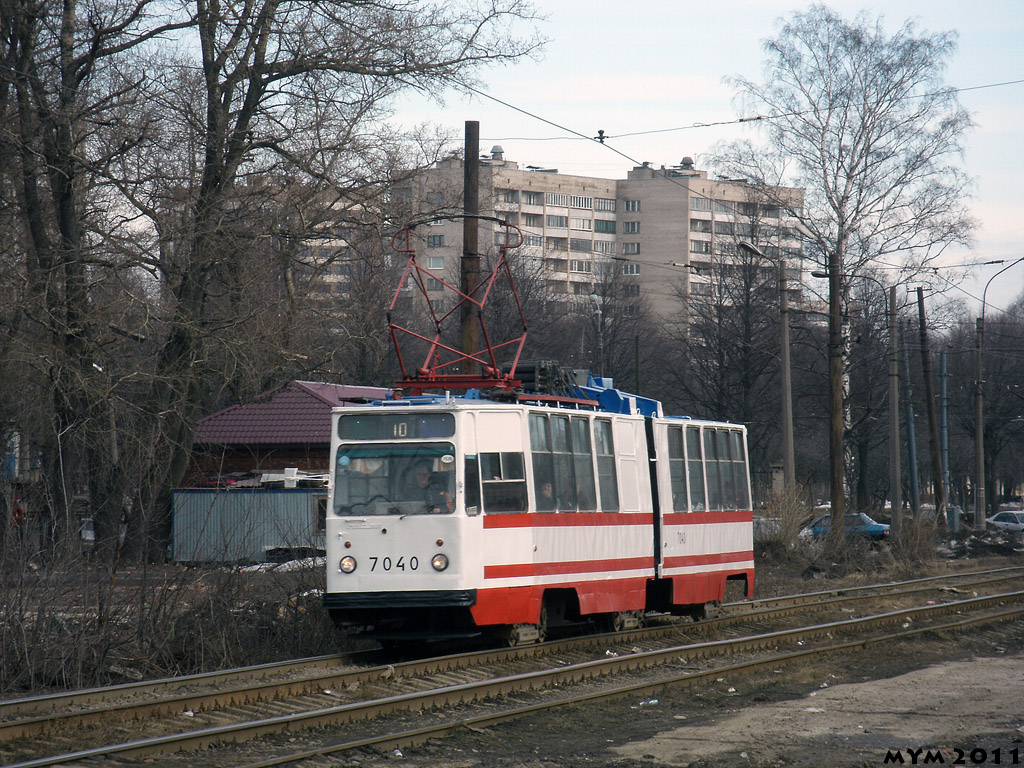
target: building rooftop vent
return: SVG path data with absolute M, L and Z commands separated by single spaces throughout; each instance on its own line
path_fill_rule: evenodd
M 494 145 L 491 149 L 491 159 L 496 161 L 500 161 L 504 160 L 504 151 L 501 145 Z
M 685 170 L 694 170 L 694 161 L 692 157 L 686 156 L 682 158 L 680 165 L 680 169 Z

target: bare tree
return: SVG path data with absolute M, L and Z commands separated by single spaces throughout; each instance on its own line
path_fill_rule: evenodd
M 827 268 L 830 279 L 830 444 L 833 510 L 838 514 L 843 504 L 844 360 L 848 357 L 849 339 L 843 319 L 850 277 L 874 260 L 895 261 L 912 271 L 933 262 L 950 244 L 968 242 L 973 224 L 966 211 L 968 180 L 955 163 L 971 121 L 952 90 L 943 85 L 942 74 L 956 46 L 954 33 L 924 34 L 910 21 L 889 37 L 880 22 L 860 13 L 852 22 L 819 4 L 781 23 L 778 35 L 763 44 L 767 58 L 763 85 L 746 79 L 733 79 L 743 110 L 760 118 L 769 149 L 743 142 L 724 149 L 721 158 L 730 175 L 743 175 L 766 189 L 783 181 L 806 190 L 803 210 L 793 210 L 807 236 L 807 253 Z
M 97 515 L 97 539 L 115 545 L 122 513 L 128 515 L 129 540 L 153 530 L 152 554 L 160 557 L 169 538 L 170 493 L 184 472 L 199 409 L 245 395 L 298 372 L 323 369 L 332 356 L 323 331 L 323 306 L 307 301 L 319 274 L 347 255 L 310 260 L 311 242 L 336 236 L 340 218 L 370 224 L 372 233 L 388 228 L 379 200 L 396 170 L 432 160 L 437 144 L 423 131 L 406 132 L 386 125 L 390 101 L 405 88 L 430 93 L 467 81 L 478 67 L 528 56 L 540 43 L 531 30 L 532 8 L 520 0 L 457 4 L 388 2 L 183 2 L 177 6 L 143 0 L 51 3 L 19 0 L 0 7 L 2 58 L 0 156 L 0 201 L 5 228 L 3 293 L 18 309 L 3 313 L 2 371 L 16 371 L 26 384 L 21 402 L 2 401 L 4 423 L 34 421 L 28 430 L 48 481 L 41 504 L 52 520 L 76 528 L 71 507 L 82 492 Z M 357 315 L 341 311 L 342 322 L 358 336 Z M 360 371 L 380 368 L 371 360 Z
M 158 354 L 148 410 L 163 417 L 153 422 L 153 441 L 163 452 L 144 488 L 150 496 L 143 505 L 153 509 L 155 542 L 161 549 L 169 539 L 170 493 L 185 469 L 200 394 L 196 368 L 210 327 L 206 314 L 211 276 L 231 269 L 231 248 L 224 249 L 226 218 L 245 219 L 246 207 L 238 204 L 237 180 L 254 172 L 280 174 L 318 194 L 333 190 L 349 201 L 372 195 L 378 180 L 389 178 L 392 142 L 387 134 L 367 129 L 381 120 L 388 98 L 407 87 L 428 92 L 460 81 L 480 64 L 514 60 L 535 50 L 537 39 L 507 34 L 507 24 L 531 16 L 531 8 L 518 0 L 489 4 L 443 7 L 439 4 L 316 2 L 213 3 L 197 0 L 195 5 L 202 83 L 192 118 L 200 125 L 201 158 L 190 186 L 181 227 L 174 235 L 181 252 L 163 269 L 172 303 L 166 339 Z M 184 57 L 178 64 L 192 66 Z

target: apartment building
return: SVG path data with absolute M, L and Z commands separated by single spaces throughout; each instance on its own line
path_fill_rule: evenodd
M 537 268 L 554 294 L 587 296 L 614 282 L 624 295 L 644 296 L 656 313 L 675 314 L 690 296 L 710 296 L 740 258 L 740 243 L 749 243 L 766 256 L 766 269 L 781 256 L 789 259 L 792 297 L 799 299 L 801 244 L 795 221 L 787 212 L 802 207 L 802 190 L 776 187 L 766 192 L 741 181 L 711 180 L 686 157 L 679 166 L 655 168 L 646 164 L 630 171 L 625 179 L 616 180 L 563 174 L 554 169 L 525 166 L 505 158 L 500 146 L 480 160 L 479 193 L 481 215 L 497 217 L 520 228 L 525 239 L 521 255 Z M 463 160 L 453 155 L 396 187 L 395 197 L 411 218 L 428 219 L 462 211 Z M 463 219 L 435 218 L 416 230 L 419 260 L 441 279 L 457 284 L 462 245 Z M 505 239 L 500 225 L 486 221 L 480 227 L 479 248 L 485 255 Z

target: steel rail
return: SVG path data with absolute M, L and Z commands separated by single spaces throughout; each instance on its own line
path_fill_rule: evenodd
M 718 653 L 753 651 L 776 646 L 782 641 L 815 639 L 854 629 L 868 629 L 928 616 L 938 616 L 967 609 L 980 610 L 1006 601 L 1024 602 L 1024 590 L 893 611 L 870 616 L 751 636 L 672 647 L 589 661 L 561 667 L 448 686 L 326 708 L 101 747 L 19 763 L 7 768 L 37 768 L 104 756 L 134 757 L 207 747 L 219 743 L 370 718 L 389 713 L 465 703 L 483 698 L 563 685 L 610 674 L 638 670 L 673 660 L 703 658 Z M 754 660 L 737 668 L 755 668 L 772 662 Z M 849 642 L 850 647 L 865 647 L 869 638 Z M 1024 606 L 1007 613 L 1015 615 L 1024 614 Z M 798 652 L 801 657 L 814 652 L 814 648 Z M 935 628 L 924 627 L 917 631 L 928 631 Z M 677 679 L 693 677 L 691 673 Z
M 0 723 L 0 741 L 35 735 L 48 730 L 97 723 L 115 716 L 138 718 L 189 711 L 205 711 L 226 706 L 240 706 L 279 698 L 313 693 L 325 687 L 340 687 L 379 680 L 386 676 L 408 677 L 464 668 L 470 664 L 485 664 L 557 653 L 568 648 L 576 649 L 589 645 L 603 646 L 610 640 L 619 643 L 637 642 L 672 633 L 693 625 L 668 624 L 634 631 L 576 637 L 547 644 L 449 655 L 423 660 L 376 666 L 354 671 L 327 670 L 290 679 L 225 687 L 221 684 L 216 691 L 178 694 L 143 702 L 125 702 L 93 709 L 53 713 Z M 351 660 L 352 656 L 327 655 L 282 663 L 273 663 L 220 672 L 46 696 L 37 699 L 15 700 L 9 703 L 47 701 L 81 704 L 120 696 L 159 692 L 163 685 L 178 690 L 187 685 L 220 683 L 262 677 Z M 701 626 L 704 630 L 749 621 L 760 616 L 785 616 L 805 610 L 822 610 L 845 603 L 930 591 L 935 587 L 918 585 L 945 579 L 941 576 L 853 588 L 855 595 L 842 594 L 842 589 L 757 601 L 765 607 L 703 622 Z M 875 594 L 871 589 L 889 589 L 910 584 L 913 589 Z M 981 584 L 1010 580 L 1020 576 L 1004 575 L 974 583 Z M 1024 568 L 1005 568 L 968 574 L 974 576 L 1007 571 L 1024 571 Z M 828 595 L 828 600 L 809 600 Z M 752 603 L 735 603 L 736 608 Z
M 387 749 L 413 746 L 437 738 L 449 735 L 459 729 L 484 727 L 532 714 L 565 706 L 585 704 L 629 696 L 650 696 L 676 686 L 691 686 L 732 674 L 750 673 L 792 664 L 812 656 L 861 650 L 873 645 L 899 640 L 931 632 L 960 631 L 982 624 L 1013 619 L 1024 615 L 1024 606 L 1012 609 L 927 627 L 911 629 L 881 636 L 781 654 L 770 657 L 671 677 L 654 682 L 647 682 L 523 706 L 501 711 L 467 717 L 435 725 L 335 744 L 246 764 L 243 768 L 267 768 L 369 747 Z

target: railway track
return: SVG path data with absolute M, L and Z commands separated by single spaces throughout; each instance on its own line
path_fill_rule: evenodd
M 1017 618 L 1024 613 L 1024 590 L 1000 588 L 1024 577 L 1024 568 L 979 572 L 733 604 L 724 617 L 699 624 L 671 623 L 630 632 L 573 638 L 542 645 L 456 655 L 369 667 L 354 667 L 352 657 L 324 657 L 148 683 L 0 702 L 0 759 L 26 767 L 170 753 L 271 734 L 383 717 L 398 718 L 397 726 L 374 726 L 375 734 L 331 746 L 331 750 L 410 744 L 464 726 L 519 716 L 540 707 L 627 695 L 649 695 L 666 686 L 685 684 L 790 663 L 814 654 L 864 648 L 871 644 L 926 631 L 961 629 L 980 623 Z M 881 599 L 901 605 L 897 610 L 759 632 L 768 621 L 778 624 L 803 612 L 850 612 L 853 605 Z M 405 728 L 402 712 L 447 711 L 477 701 L 485 702 L 486 711 L 454 715 L 427 727 Z M 543 689 L 545 700 L 512 707 L 492 704 Z M 695 630 L 704 635 L 735 635 L 696 642 L 686 636 Z M 550 693 L 581 687 L 585 690 L 555 699 Z M 929 593 L 938 598 L 915 606 L 908 603 Z M 112 734 L 124 734 L 119 744 L 106 744 Z M 69 751 L 68 743 L 92 745 Z M 621 677 L 643 677 L 623 684 Z

